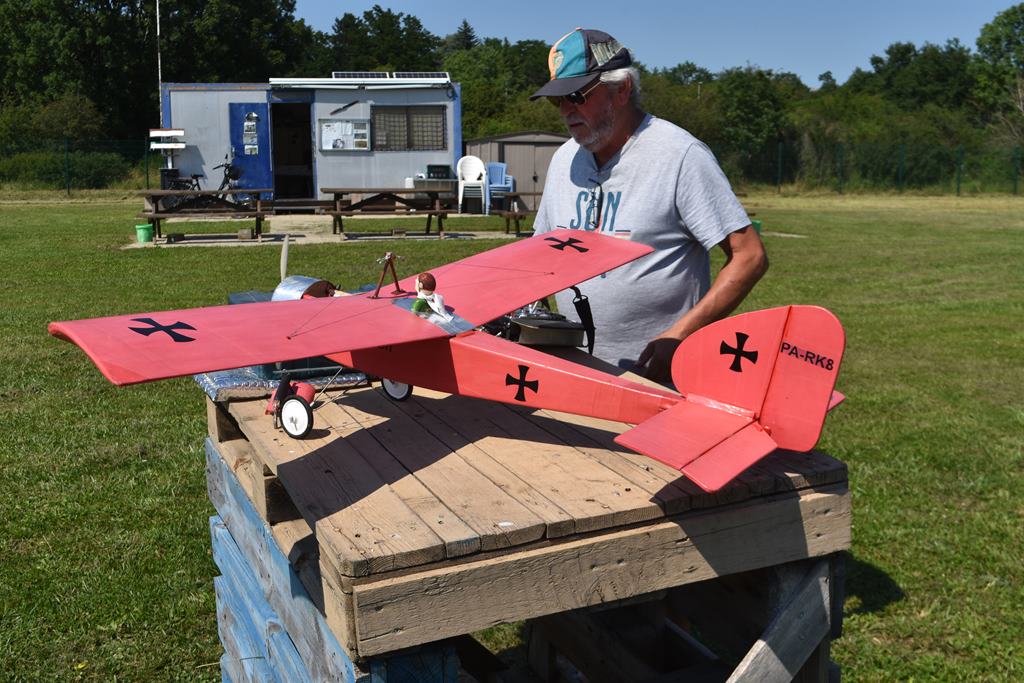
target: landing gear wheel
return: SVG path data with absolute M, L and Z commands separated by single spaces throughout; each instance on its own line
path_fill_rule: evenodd
M 290 437 L 298 439 L 303 438 L 311 431 L 313 423 L 313 416 L 311 407 L 305 399 L 297 395 L 292 395 L 281 404 L 280 413 L 280 422 L 284 430 Z
M 382 378 L 381 383 L 382 388 L 389 398 L 399 402 L 407 400 L 411 396 L 413 389 L 412 385 Z

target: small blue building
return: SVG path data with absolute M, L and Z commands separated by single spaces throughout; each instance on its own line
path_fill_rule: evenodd
M 228 159 L 243 170 L 237 185 L 243 188 L 273 187 L 276 200 L 321 198 L 320 187 L 403 187 L 409 178 L 427 176 L 428 167 L 446 167 L 453 172 L 462 149 L 460 88 L 445 72 L 335 72 L 331 78 L 273 78 L 266 84 L 197 84 L 163 83 L 163 127 L 183 130 L 184 149 L 175 152 L 171 161 L 181 175 L 204 174 L 203 189 L 216 189 L 223 174 L 214 168 Z

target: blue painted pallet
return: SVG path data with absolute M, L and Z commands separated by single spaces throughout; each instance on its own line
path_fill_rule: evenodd
M 211 440 L 206 439 L 208 493 L 219 514 L 210 520 L 215 557 L 225 580 L 217 582 L 219 623 L 222 604 L 234 620 L 222 635 L 233 639 L 232 645 L 238 652 L 247 646 L 256 660 L 222 661 L 222 676 L 229 681 L 263 680 L 261 667 L 253 667 L 254 676 L 241 664 L 251 661 L 266 661 L 274 680 L 339 681 L 343 683 L 404 683 L 419 682 L 454 683 L 458 678 L 458 658 L 451 644 L 426 645 L 411 650 L 366 660 L 362 668 L 356 665 L 338 641 L 275 540 L 268 525 L 259 515 Z
M 231 669 L 239 672 L 239 679 L 262 681 L 308 681 L 310 677 L 295 647 L 276 614 L 257 589 L 259 585 L 226 528 L 218 516 L 213 516 L 210 521 L 213 556 L 223 575 L 214 579 L 217 604 L 219 635 L 227 653 L 235 665 Z
M 236 670 L 234 661 L 225 652 L 220 658 L 222 681 L 222 683 L 234 683 L 235 679 L 241 681 Z

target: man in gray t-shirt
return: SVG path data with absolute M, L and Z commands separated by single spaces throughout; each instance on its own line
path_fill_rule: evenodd
M 534 227 L 537 234 L 559 227 L 592 230 L 654 246 L 653 254 L 582 284 L 580 290 L 591 299 L 597 333 L 594 355 L 625 368 L 637 368 L 653 380 L 668 382 L 672 354 L 685 336 L 733 311 L 768 268 L 762 243 L 709 149 L 685 130 L 643 112 L 638 105 L 638 76 L 628 50 L 602 31 L 577 29 L 554 43 L 548 60 L 552 79 L 530 98 L 547 96 L 558 106 L 573 139 L 565 143 L 552 159 Z M 728 259 L 713 283 L 710 277 L 709 251 L 718 244 Z M 570 297 L 564 293 L 557 297 L 561 311 L 573 311 Z

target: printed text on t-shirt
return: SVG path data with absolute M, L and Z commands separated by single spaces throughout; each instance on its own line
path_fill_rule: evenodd
M 591 231 L 613 232 L 614 230 L 617 213 L 621 200 L 622 191 L 609 192 L 605 193 L 599 202 L 594 192 L 582 190 L 577 195 L 575 207 L 575 217 L 569 221 L 568 227 L 572 229 L 580 229 Z

